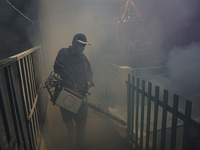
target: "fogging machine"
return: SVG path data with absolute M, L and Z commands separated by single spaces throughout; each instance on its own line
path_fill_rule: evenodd
M 126 121 L 111 113 L 107 110 L 105 110 L 98 106 L 87 101 L 87 94 L 88 95 L 90 95 L 91 94 L 87 92 L 89 91 L 83 91 L 85 90 L 77 86 L 76 90 L 72 90 L 68 88 L 63 85 L 63 82 L 59 75 L 54 72 L 51 72 L 45 83 L 45 87 L 43 88 L 47 88 L 49 95 L 50 93 L 51 99 L 50 99 L 53 103 L 53 104 L 57 105 L 66 109 L 74 113 L 77 113 L 82 103 L 84 103 L 96 111 L 112 119 L 125 126 L 127 125 L 127 123 Z M 83 92 L 87 93 L 85 94 L 86 96 L 83 96 L 79 93 L 83 93 Z

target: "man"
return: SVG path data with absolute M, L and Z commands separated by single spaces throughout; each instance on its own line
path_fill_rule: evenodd
M 93 74 L 90 64 L 87 58 L 84 54 L 83 52 L 85 48 L 86 45 L 90 45 L 87 41 L 87 39 L 85 35 L 80 33 L 75 35 L 72 41 L 72 45 L 67 48 L 63 48 L 59 51 L 54 64 L 54 71 L 59 74 L 64 83 L 64 86 L 69 88 L 73 90 L 77 90 L 78 89 L 79 93 L 83 96 L 85 96 L 88 90 L 91 86 L 93 86 L 92 78 Z M 74 131 L 73 118 L 76 123 L 76 145 L 82 145 L 84 142 L 84 135 L 87 118 L 87 115 L 88 109 L 87 105 L 82 103 L 77 113 L 75 114 L 65 109 L 60 107 L 61 115 L 62 113 L 62 118 L 66 125 L 68 130 L 69 136 L 69 140 L 67 142 L 72 143 L 74 138 Z

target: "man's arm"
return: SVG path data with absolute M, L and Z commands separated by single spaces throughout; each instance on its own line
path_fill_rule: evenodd
M 93 75 L 93 73 L 90 63 L 86 57 L 86 69 L 85 67 L 86 76 L 87 80 L 88 88 L 92 86 L 94 86 L 92 79 Z
M 69 67 L 66 66 L 68 66 L 67 62 L 66 58 L 67 60 L 67 51 L 66 49 L 62 49 L 59 51 L 54 64 L 54 71 L 59 74 L 64 81 L 66 85 L 70 87 L 70 88 L 74 86 L 75 82 L 75 79 L 71 76 L 71 72 Z

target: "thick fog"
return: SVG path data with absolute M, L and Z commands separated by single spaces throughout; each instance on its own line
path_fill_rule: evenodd
M 161 86 L 161 90 L 166 89 L 169 91 L 170 97 L 169 103 L 172 104 L 172 95 L 174 94 L 179 95 L 180 101 L 179 99 L 180 106 L 180 110 L 181 108 L 182 112 L 185 106 L 185 100 L 189 100 L 193 102 L 192 109 L 192 113 L 193 117 L 199 118 L 200 114 L 199 112 L 200 102 L 200 82 L 199 78 L 200 74 L 200 61 L 199 57 L 200 53 L 200 43 L 196 43 L 194 42 L 192 43 L 182 48 L 183 47 L 175 47 L 171 50 L 169 54 L 167 63 L 166 64 L 168 69 L 168 73 L 167 77 L 159 77 L 149 81 L 151 82 L 155 85 Z
M 126 33 L 132 33 L 131 37 L 123 43 L 123 39 L 120 41 L 116 41 L 116 24 L 120 17 L 120 8 L 125 4 L 125 0 L 113 2 L 115 0 L 109 2 L 96 0 L 90 1 L 77 1 L 53 0 L 47 1 L 43 0 L 43 4 L 48 16 L 48 24 L 50 36 L 49 52 L 52 54 L 50 66 L 53 71 L 53 64 L 58 51 L 62 48 L 70 46 L 72 41 L 73 36 L 77 33 L 84 33 L 87 37 L 88 41 L 92 45 L 86 47 L 85 54 L 90 58 L 94 54 L 102 53 L 105 57 L 109 57 L 109 60 L 114 62 L 118 65 L 134 65 L 132 67 L 144 67 L 148 64 L 154 66 L 167 65 L 169 73 L 168 77 L 158 78 L 152 81 L 154 85 L 157 85 L 169 90 L 170 93 L 174 93 L 180 95 L 184 100 L 188 99 L 194 102 L 198 102 L 199 96 L 199 82 L 198 78 L 199 74 L 199 61 L 198 57 L 199 51 L 199 28 L 200 22 L 198 21 L 199 7 L 199 1 L 183 1 L 179 0 L 173 1 L 164 1 L 160 2 L 154 1 L 133 1 L 143 19 L 142 22 L 139 18 L 136 13 L 135 17 L 139 20 L 138 23 L 131 28 L 127 28 L 126 32 L 119 32 L 123 34 L 122 38 L 126 39 Z M 153 55 L 139 58 L 134 55 L 135 59 L 132 59 L 132 55 L 126 54 L 128 50 L 128 43 L 132 42 L 136 39 L 143 40 L 151 40 Z M 97 83 L 102 81 L 101 77 L 95 74 L 98 67 L 98 63 L 94 63 L 91 58 L 91 64 L 94 71 L 94 79 Z M 159 58 L 165 59 L 165 62 L 159 60 Z M 196 108 L 198 105 L 193 104 Z
M 117 40 L 117 23 L 120 18 L 120 9 L 126 2 L 126 0 L 73 0 L 69 1 L 63 0 L 41 0 L 41 5 L 43 29 L 47 49 L 44 53 L 50 55 L 50 59 L 48 59 L 48 69 L 53 72 L 53 64 L 58 52 L 61 48 L 70 46 L 74 35 L 78 33 L 85 34 L 91 46 L 87 46 L 84 52 L 90 61 L 94 74 L 94 80 L 95 87 L 90 89 L 91 94 L 89 101 L 96 104 L 100 103 L 103 108 L 110 102 L 105 95 L 106 86 L 108 82 L 105 78 L 106 72 L 105 73 L 106 62 L 102 63 L 99 58 L 104 58 L 105 60 L 120 66 L 127 65 L 132 68 L 161 66 L 166 65 L 168 70 L 168 75 L 164 77 L 158 77 L 150 80 L 154 86 L 159 85 L 161 93 L 163 89 L 169 90 L 169 103 L 171 106 L 173 94 L 180 95 L 180 110 L 183 110 L 186 98 L 193 102 L 193 117 L 197 118 L 200 117 L 199 111 L 200 87 L 199 79 L 200 73 L 200 59 L 198 58 L 200 54 L 200 32 L 199 28 L 200 24 L 199 17 L 200 12 L 198 1 L 187 1 L 181 0 L 157 1 L 135 0 L 133 1 L 142 19 L 136 14 L 133 15 L 136 22 L 131 26 L 124 26 L 120 23 L 118 32 L 119 36 L 119 40 Z M 106 135 L 102 128 L 107 126 L 98 122 L 97 117 L 90 109 L 88 117 L 88 126 L 87 135 L 93 135 L 88 137 L 88 141 L 92 141 L 97 137 L 99 142 L 99 134 Z M 66 129 L 62 122 L 60 113 L 57 107 L 53 107 L 54 111 L 52 113 L 55 119 L 52 123 L 53 128 L 57 135 L 49 136 L 54 141 L 62 142 L 61 146 L 65 141 L 66 133 Z M 125 109 L 119 105 L 115 105 L 115 107 L 107 106 L 112 113 L 116 114 L 126 120 L 127 113 Z M 141 46 L 145 42 L 150 42 L 151 48 L 146 51 L 144 49 L 134 50 L 133 45 L 136 40 L 141 41 Z M 92 127 L 95 130 L 91 131 Z M 123 130 L 125 133 L 125 126 Z
M 98 52 L 120 51 L 118 49 L 124 52 L 127 48 L 127 45 L 120 47 L 120 42 L 115 42 L 116 36 L 116 24 L 120 17 L 120 7 L 124 5 L 126 1 L 123 0 L 114 2 L 112 1 L 109 3 L 105 1 L 100 2 L 99 0 L 93 1 L 66 1 L 62 0 L 56 1 L 51 0 L 51 1 L 42 2 L 45 4 L 49 19 L 48 26 L 50 26 L 51 44 L 51 48 L 55 56 L 60 48 L 64 47 L 68 47 L 71 43 L 73 36 L 77 33 L 83 33 L 87 36 L 88 40 L 92 45 L 91 47 L 87 47 L 85 53 L 98 50 Z M 183 31 L 192 26 L 192 22 L 199 24 L 200 23 L 195 20 L 197 15 L 198 9 L 198 3 L 181 1 L 173 1 L 153 2 L 133 1 L 135 4 L 140 14 L 144 20 L 144 23 L 139 24 L 130 29 L 127 28 L 128 32 L 132 32 L 132 30 L 135 30 L 133 36 L 138 39 L 145 39 L 145 38 L 153 40 L 153 48 L 161 53 L 164 52 L 168 52 L 172 49 L 174 45 L 186 45 L 191 43 L 191 41 L 188 41 L 187 35 L 181 35 L 188 33 Z M 197 32 L 191 30 L 194 34 Z M 124 38 L 127 35 L 123 35 Z M 134 39 L 128 39 L 131 41 Z M 137 17 L 137 13 L 135 16 Z

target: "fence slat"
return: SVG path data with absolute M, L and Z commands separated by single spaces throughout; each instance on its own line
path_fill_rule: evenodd
M 136 135 L 135 139 L 136 145 L 136 150 L 138 149 L 138 130 L 139 120 L 138 122 L 139 118 L 139 90 L 140 80 L 141 79 L 137 78 L 137 87 L 136 102 L 136 122 L 135 120 L 136 124 L 136 130 L 135 131 Z
M 36 81 L 34 69 L 33 56 L 33 54 L 30 54 L 29 58 L 30 60 L 30 66 L 31 70 L 32 80 L 33 88 L 34 92 L 33 92 L 35 96 L 37 94 L 36 87 Z
M 31 100 L 29 89 L 28 78 L 27 72 L 27 68 L 26 63 L 27 63 L 25 58 L 22 58 L 22 62 L 23 70 L 22 68 L 23 72 L 24 78 L 23 77 L 25 85 L 26 98 L 25 100 L 27 101 L 28 105 L 28 110 L 29 110 L 28 112 L 30 113 L 32 105 Z M 29 133 L 31 137 L 29 138 L 32 140 L 32 144 L 31 142 L 32 146 L 31 146 L 34 150 L 36 147 L 36 142 L 34 130 L 33 128 L 35 127 L 33 127 L 32 118 L 30 122 L 28 122 L 29 129 Z
M 166 131 L 167 116 L 167 112 L 168 98 L 168 91 L 164 90 L 163 101 L 163 107 L 162 118 L 162 122 L 161 137 L 161 145 L 160 149 L 163 150 L 165 149 L 165 145 Z
M 27 120 L 28 118 L 29 107 L 28 106 L 29 104 L 26 97 L 26 91 L 25 93 L 26 85 L 25 87 L 26 82 L 25 77 L 27 77 L 22 75 L 24 75 L 23 64 L 23 60 L 21 59 L 22 60 L 18 60 L 18 66 L 20 75 L 20 79 L 19 77 L 21 84 L 21 89 L 23 97 L 22 99 L 24 100 L 23 103 L 24 113 Z M 29 122 L 27 121 L 26 120 L 27 130 L 28 135 L 30 146 L 30 148 L 33 150 L 34 148 L 33 149 L 34 145 L 33 147 L 33 141 L 31 133 L 31 127 Z
M 11 150 L 16 149 L 16 137 L 15 136 L 13 137 L 12 138 L 9 142 L 8 145 L 7 150 Z
M 132 124 L 131 131 L 132 133 L 131 144 L 133 144 L 134 135 L 133 131 L 134 133 L 134 126 L 135 128 L 134 123 L 134 118 L 135 112 L 134 114 L 135 108 L 134 110 L 135 106 L 135 78 L 136 77 L 132 76 L 132 99 L 131 97 L 132 105 L 131 104 L 132 112 L 132 117 L 131 126 Z
M 153 150 L 157 149 L 156 148 L 157 133 L 157 128 L 158 114 L 158 107 L 159 93 L 159 88 L 157 85 L 155 88 L 155 96 L 154 111 L 154 121 L 153 132 L 154 130 L 153 135 Z
M 35 92 L 33 82 L 34 81 L 32 77 L 32 73 L 33 75 L 32 71 L 32 67 L 30 61 L 30 55 L 29 55 L 25 58 L 27 59 L 28 66 L 27 70 L 28 69 L 27 71 L 28 73 L 30 83 L 29 87 L 30 85 L 30 91 L 32 99 L 34 99 Z
M 185 111 L 185 118 L 183 124 L 183 139 L 182 150 L 187 150 L 189 138 L 190 126 L 191 113 L 192 107 L 192 102 L 191 102 L 187 100 L 186 102 Z
M 30 114 L 34 103 L 33 91 L 31 81 L 30 70 L 29 65 L 28 61 L 29 62 L 28 56 L 27 55 L 24 59 L 25 63 L 25 69 L 27 77 L 26 77 L 28 82 L 26 83 L 28 83 L 27 86 L 28 91 L 29 99 L 28 99 L 30 103 Z M 34 144 L 36 148 L 37 142 L 37 137 L 35 127 L 35 117 L 34 112 L 33 114 L 30 121 L 31 125 L 31 130 L 34 141 Z
M 147 120 L 146 135 L 146 150 L 149 150 L 149 139 L 150 127 L 150 123 L 151 109 L 151 97 L 152 87 L 152 83 L 149 82 L 148 85 L 148 94 L 147 99 L 148 97 L 147 111 Z
M 179 97 L 176 95 L 174 95 L 173 102 L 173 106 L 172 121 L 171 135 L 170 150 L 175 150 L 176 146 L 176 140 L 177 126 L 177 121 L 178 111 L 178 107 Z
M 27 109 L 29 114 L 31 109 L 30 96 L 28 86 L 28 81 L 27 76 L 25 62 L 26 64 L 25 59 L 26 58 L 22 58 L 21 60 L 22 66 L 21 64 L 23 77 L 24 82 L 24 86 L 23 86 L 25 90 L 24 89 L 25 93 L 25 97 L 26 96 L 24 100 L 25 100 L 28 106 Z
M 27 66 L 27 71 L 29 87 L 30 96 L 31 104 L 31 113 L 29 114 L 32 114 L 31 118 L 32 116 L 33 131 L 33 133 L 34 131 L 36 146 L 39 141 L 38 140 L 39 134 L 37 128 L 37 119 L 38 117 L 36 113 L 36 109 L 34 108 L 35 100 L 35 96 L 36 96 L 33 82 L 34 82 L 33 78 L 32 77 L 33 71 L 32 73 L 30 58 L 31 60 L 30 55 L 28 55 L 25 57 Z
M 5 150 L 4 145 L 4 144 L 1 132 L 0 133 L 0 150 Z M 1 97 L 1 93 L 0 95 Z M 1 99 L 0 98 L 0 100 L 1 100 Z
M 0 98 L 3 98 L 1 99 L 0 100 L 0 106 L 2 114 L 3 121 L 5 129 L 7 141 L 9 142 L 14 135 L 13 130 L 12 132 L 11 124 L 12 126 L 11 120 L 8 109 L 8 105 L 6 101 L 7 101 L 7 94 L 6 96 L 7 92 L 6 93 L 5 88 L 7 88 L 5 82 L 5 75 L 4 70 L 2 73 L 0 72 Z
M 17 73 L 18 72 L 14 71 L 14 68 L 16 68 L 16 64 L 15 66 L 11 66 L 10 68 L 11 72 L 11 76 L 13 83 L 13 91 L 15 95 L 16 99 L 13 103 L 15 103 L 16 111 L 18 115 L 19 121 L 19 126 L 22 133 L 21 132 L 22 139 L 25 143 L 25 145 L 24 145 L 26 150 L 30 149 L 29 148 L 27 139 L 26 135 L 27 135 L 23 121 L 22 114 L 21 115 L 21 110 L 22 110 L 19 104 L 19 99 L 21 99 L 21 97 L 19 91 L 18 92 L 19 87 L 16 85 L 19 85 L 19 83 L 17 83 L 17 81 L 15 77 L 15 76 Z
M 28 82 L 27 86 L 29 94 L 30 102 L 31 106 L 30 109 L 30 111 L 33 105 L 33 95 L 32 94 L 33 90 L 31 84 L 32 86 L 31 81 L 30 77 L 31 78 L 29 71 L 30 67 L 29 69 L 28 57 L 27 59 L 28 56 L 27 55 L 24 59 L 26 68 L 25 69 L 27 76 L 27 82 L 28 80 L 27 84 Z
M 35 80 L 36 92 L 37 90 L 38 76 L 37 67 L 36 66 L 38 65 L 37 60 L 37 53 L 39 52 L 35 51 L 34 53 L 32 53 L 33 60 L 32 58 L 33 66 L 34 74 Z
M 21 137 L 19 130 L 20 132 L 19 128 L 18 124 L 19 124 L 17 113 L 16 108 L 14 101 L 16 98 L 14 94 L 14 89 L 12 84 L 12 80 L 10 70 L 10 66 L 6 68 L 5 69 L 6 80 L 8 91 L 9 99 L 11 110 L 12 117 L 13 121 L 14 129 L 16 135 L 16 139 L 18 146 L 19 146 L 21 142 L 20 139 L 20 135 Z
M 197 150 L 200 149 L 200 120 L 199 122 L 198 133 L 198 137 L 197 141 L 199 141 L 197 144 Z
M 141 121 L 140 136 L 140 148 L 143 149 L 143 135 L 144 121 L 144 103 L 145 95 L 144 97 L 145 89 L 145 82 L 146 81 L 142 80 L 142 93 L 141 108 Z
M 131 97 L 131 93 L 130 89 L 131 91 L 130 84 L 130 74 L 128 75 L 127 90 L 127 128 L 128 136 L 131 136 L 132 134 L 132 132 L 130 128 L 131 116 L 130 117 L 131 112 L 130 114 L 131 110 L 131 99 L 130 101 Z
M 192 127 L 198 130 L 198 141 L 200 138 L 200 124 L 191 118 L 191 107 L 192 103 L 187 100 L 186 103 L 185 114 L 178 111 L 178 107 L 179 97 L 176 95 L 174 95 L 173 103 L 173 107 L 168 105 L 168 91 L 164 89 L 163 101 L 159 100 L 159 87 L 155 85 L 155 96 L 152 95 L 152 85 L 149 81 L 148 86 L 148 92 L 145 91 L 145 81 L 142 81 L 142 88 L 140 88 L 140 80 L 141 79 L 137 78 L 136 85 L 134 84 L 135 80 L 135 76 L 132 76 L 132 86 L 129 88 L 132 88 L 131 94 L 131 104 L 132 106 L 128 113 L 133 113 L 129 115 L 133 118 L 132 119 L 130 123 L 130 129 L 132 125 L 132 127 L 129 131 L 134 133 L 128 133 L 134 136 L 130 139 L 134 141 L 130 144 L 134 145 L 133 149 L 137 150 L 141 150 L 145 148 L 147 150 L 151 149 L 155 150 L 159 147 L 162 150 L 166 149 L 166 137 L 167 117 L 168 113 L 172 113 L 171 137 L 169 138 L 170 144 L 169 143 L 170 150 L 175 150 L 177 147 L 176 143 L 177 133 L 177 125 L 178 119 L 184 121 L 183 135 L 182 148 L 183 150 L 187 150 L 189 145 L 188 145 L 190 129 L 188 128 Z M 158 128 L 158 112 L 160 112 L 159 107 L 162 107 L 162 117 L 161 138 L 157 140 Z M 146 126 L 146 145 L 144 145 L 143 136 L 144 126 Z M 154 102 L 154 106 L 152 112 L 154 111 L 154 115 L 151 115 L 151 106 L 152 105 L 151 101 Z M 150 137 L 150 131 L 151 127 L 153 128 L 153 135 L 151 140 Z M 143 108 L 145 108 L 145 98 L 147 98 L 147 110 Z M 150 149 L 150 141 L 152 140 L 152 147 Z M 200 141 L 197 145 L 200 150 Z M 153 126 L 151 125 L 151 120 L 153 121 Z M 143 119 L 146 114 L 146 120 Z M 153 116 L 152 120 L 151 116 Z M 160 141 L 160 143 L 156 142 Z
M 30 82 L 31 80 L 30 85 L 32 89 L 31 92 L 32 90 L 31 94 L 33 99 L 33 106 L 32 111 L 34 108 L 34 124 L 36 136 L 37 144 L 39 141 L 39 139 L 38 138 L 40 133 L 38 127 L 38 121 L 37 117 L 38 119 L 37 111 L 34 107 L 37 102 L 36 100 L 35 102 L 36 95 L 37 97 L 36 93 L 37 94 L 36 90 L 35 81 L 33 69 L 32 59 L 31 55 L 29 55 L 27 56 L 29 67 L 30 80 Z

